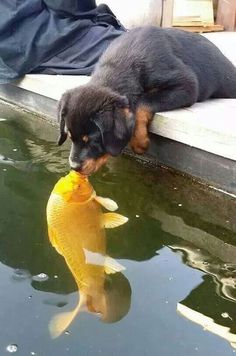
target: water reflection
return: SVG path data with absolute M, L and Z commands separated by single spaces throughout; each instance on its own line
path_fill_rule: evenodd
M 116 259 L 125 259 L 138 262 L 140 274 L 138 278 L 143 279 L 142 270 L 147 264 L 141 262 L 150 260 L 150 264 L 159 258 L 163 246 L 167 246 L 176 254 L 181 254 L 183 264 L 204 274 L 201 283 L 178 300 L 177 309 L 181 315 L 230 342 L 235 347 L 236 327 L 235 302 L 236 298 L 236 226 L 235 222 L 236 204 L 234 200 L 209 192 L 185 179 L 162 170 L 152 172 L 123 157 L 112 162 L 91 179 L 96 189 L 102 196 L 109 196 L 118 202 L 123 213 L 131 218 L 123 231 L 115 230 L 106 234 L 106 253 Z M 45 221 L 45 208 L 51 188 L 57 180 L 67 169 L 67 150 L 58 150 L 53 140 L 43 139 L 45 133 L 38 137 L 38 130 L 34 135 L 18 123 L 5 121 L 1 121 L 0 156 L 0 189 L 1 203 L 0 226 L 0 262 L 13 268 L 12 283 L 24 283 L 28 281 L 36 291 L 44 292 L 43 307 L 51 307 L 55 312 L 68 310 L 68 295 L 78 290 L 76 283 L 62 256 L 58 255 L 48 242 L 47 229 Z M 104 307 L 104 315 L 107 322 L 113 322 L 120 319 L 128 313 L 131 301 L 132 271 L 128 279 L 121 273 L 105 275 L 101 300 Z M 149 280 L 150 293 L 158 288 L 166 289 L 166 285 L 156 285 L 156 281 Z M 44 272 L 49 278 L 43 281 L 32 278 Z M 13 162 L 26 162 L 26 169 L 19 169 Z
M 204 330 L 209 331 L 229 341 L 232 347 L 236 349 L 236 316 L 235 312 L 236 292 L 236 264 L 224 262 L 207 252 L 191 244 L 187 244 L 184 241 L 180 244 L 176 244 L 169 247 L 175 251 L 181 252 L 183 261 L 187 265 L 193 268 L 198 269 L 206 273 L 201 284 L 191 291 L 188 296 L 177 304 L 177 309 L 178 313 L 190 320 L 202 326 Z M 232 254 L 234 254 L 235 246 L 231 246 L 232 250 Z M 214 299 L 214 304 L 211 303 Z
M 211 255 L 205 251 L 190 245 L 183 246 L 185 245 L 174 245 L 170 247 L 174 250 L 181 251 L 183 254 L 183 260 L 185 264 L 193 268 L 196 268 L 200 270 L 213 277 L 213 280 L 215 284 L 215 289 L 217 294 L 221 297 L 231 301 L 236 302 L 236 263 L 226 263 L 222 261 Z M 232 254 L 235 249 L 235 246 L 231 246 Z
M 212 318 L 198 311 L 192 309 L 184 305 L 184 302 L 182 302 L 177 304 L 177 312 L 181 315 L 193 322 L 202 326 L 205 331 L 208 331 L 228 341 L 232 347 L 236 349 L 236 333 L 231 331 L 231 327 L 228 322 L 223 320 L 227 318 L 232 319 L 228 314 L 229 313 L 221 313 L 227 317 L 222 316 L 222 321 L 216 321 Z
M 194 322 L 202 326 L 204 330 L 209 331 L 229 341 L 232 347 L 236 348 L 236 316 L 235 312 L 236 294 L 236 241 L 229 243 L 224 242 L 225 237 L 223 233 L 220 238 L 189 224 L 185 223 L 181 216 L 171 215 L 157 207 L 151 214 L 160 221 L 164 231 L 182 239 L 168 245 L 175 253 L 180 253 L 184 264 L 192 268 L 197 269 L 205 273 L 202 283 L 190 292 L 188 296 L 177 304 L 177 310 L 181 315 Z

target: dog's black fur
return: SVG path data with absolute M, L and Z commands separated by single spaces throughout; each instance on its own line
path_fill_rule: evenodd
M 92 76 L 89 84 L 67 91 L 62 97 L 59 104 L 59 116 L 61 133 L 59 145 L 65 141 L 68 131 L 72 140 L 72 148 L 70 156 L 70 163 L 73 168 L 89 174 L 96 170 L 100 165 L 87 165 L 89 160 L 95 162 L 100 157 L 107 153 L 115 156 L 119 154 L 130 140 L 133 132 L 134 138 L 132 146 L 135 152 L 142 153 L 148 147 L 147 128 L 155 112 L 165 111 L 183 107 L 190 106 L 196 102 L 205 100 L 209 98 L 236 98 L 236 67 L 222 54 L 218 48 L 203 36 L 175 29 L 163 29 L 150 26 L 131 30 L 112 42 L 100 59 Z M 134 120 L 136 120 L 134 132 Z

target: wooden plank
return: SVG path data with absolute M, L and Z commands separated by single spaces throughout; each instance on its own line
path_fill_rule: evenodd
M 173 24 L 174 27 L 185 27 L 183 26 L 190 27 L 210 27 L 215 25 L 211 23 L 204 23 L 201 21 L 184 21 L 186 22 L 179 21 L 175 21 Z
M 217 16 L 216 23 L 224 26 L 225 30 L 230 31 L 234 31 L 236 22 L 236 0 L 219 0 L 218 5 Z
M 214 23 L 213 4 L 212 0 L 174 0 L 173 21 L 173 25 L 176 26 L 182 25 L 183 26 L 187 24 L 189 27 L 189 22 L 193 22 L 193 26 L 195 21 L 199 24 L 204 24 L 213 25 Z
M 173 20 L 173 16 L 174 0 L 163 0 L 162 15 L 162 22 L 161 26 L 164 27 L 172 27 Z
M 207 26 L 203 25 L 205 26 L 175 26 L 173 27 L 178 28 L 186 31 L 199 33 L 216 32 L 223 31 L 224 29 L 225 28 L 221 25 L 213 25 Z

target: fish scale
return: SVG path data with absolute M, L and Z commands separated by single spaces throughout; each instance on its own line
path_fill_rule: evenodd
M 83 248 L 101 253 L 105 253 L 105 240 L 104 232 L 100 228 L 101 224 L 98 218 L 98 212 L 101 219 L 102 213 L 100 206 L 96 202 L 90 201 L 86 207 L 86 213 L 83 206 L 73 202 L 67 203 L 63 198 L 56 194 L 52 194 L 50 201 L 49 199 L 48 209 L 50 213 L 48 213 L 48 222 L 52 231 L 49 235 L 52 244 L 61 255 L 63 255 L 71 272 L 76 276 L 76 280 L 80 287 L 88 284 L 84 281 L 86 278 L 86 274 L 91 272 L 85 270 L 93 268 L 95 273 L 97 268 L 101 269 L 101 266 L 86 266 Z M 96 214 L 97 218 L 93 217 L 93 221 L 88 217 L 95 214 Z M 83 221 L 83 227 L 80 222 L 80 221 Z M 50 209 L 52 205 L 54 208 Z M 65 203 L 66 205 L 66 212 L 65 209 Z M 98 274 L 102 272 L 99 271 Z

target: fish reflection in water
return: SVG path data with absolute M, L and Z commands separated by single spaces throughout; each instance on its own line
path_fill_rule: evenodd
M 54 188 L 48 202 L 47 209 L 47 214 L 48 230 L 50 241 L 57 251 L 64 257 L 67 264 L 74 277 L 79 290 L 80 297 L 78 304 L 74 310 L 56 315 L 51 321 L 49 325 L 49 329 L 52 337 L 57 337 L 66 330 L 78 313 L 84 311 L 99 314 L 102 321 L 107 322 L 114 322 L 119 320 L 128 313 L 130 305 L 131 289 L 128 281 L 125 276 L 121 273 L 125 268 L 116 261 L 106 255 L 106 241 L 105 228 L 113 228 L 123 224 L 129 220 L 125 217 L 115 213 L 102 213 L 101 205 L 108 210 L 113 211 L 118 208 L 115 202 L 107 198 L 98 197 L 93 188 L 86 177 L 72 171 L 65 177 L 60 179 Z

